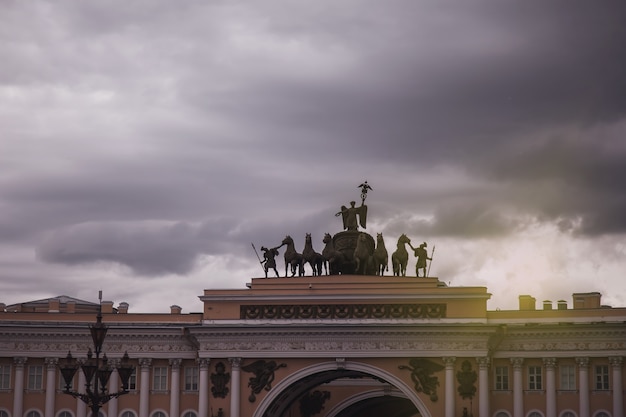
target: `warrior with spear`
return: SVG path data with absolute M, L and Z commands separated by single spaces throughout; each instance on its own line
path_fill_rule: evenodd
M 265 278 L 269 277 L 268 276 L 268 270 L 271 269 L 275 270 L 276 277 L 279 277 L 279 274 L 277 270 L 276 265 L 275 257 L 279 255 L 278 249 L 280 246 L 268 249 L 262 245 L 260 250 L 264 252 L 263 257 L 265 259 L 261 260 L 255 247 L 253 243 L 251 243 L 255 253 L 259 261 L 262 266 L 265 273 Z

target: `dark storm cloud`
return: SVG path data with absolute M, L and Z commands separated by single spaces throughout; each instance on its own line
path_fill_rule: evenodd
M 554 225 L 581 240 L 626 232 L 623 215 L 626 205 L 621 178 L 625 178 L 626 156 L 623 144 L 626 108 L 626 8 L 618 2 L 549 1 L 545 2 L 466 1 L 460 2 L 392 2 L 203 2 L 131 1 L 119 6 L 90 2 L 12 3 L 0 17 L 0 121 L 4 131 L 0 143 L 0 236 L 4 242 L 23 245 L 63 276 L 62 265 L 120 264 L 141 277 L 195 273 L 204 256 L 226 259 L 233 275 L 250 259 L 256 263 L 249 244 L 275 246 L 288 233 L 301 251 L 305 233 L 313 233 L 315 250 L 321 251 L 323 234 L 340 231 L 339 206 L 359 197 L 356 185 L 367 178 L 373 186 L 367 231 L 384 233 L 391 243 L 401 233 L 469 242 L 505 239 L 537 224 Z

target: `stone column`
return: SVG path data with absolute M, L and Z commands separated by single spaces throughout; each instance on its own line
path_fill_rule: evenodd
M 229 362 L 231 363 L 232 370 L 231 368 L 231 409 L 230 417 L 239 417 L 240 413 L 240 399 L 241 395 L 240 386 L 241 372 L 240 368 L 241 362 L 241 358 L 229 358 Z
M 14 395 L 13 408 L 13 416 L 21 417 L 23 413 L 23 405 L 24 383 L 24 372 L 25 364 L 27 361 L 27 357 L 14 357 L 15 371 Z
M 613 384 L 613 417 L 624 417 L 623 400 L 623 388 L 622 373 L 623 357 L 609 357 L 609 362 L 611 366 L 612 370 Z
M 46 372 L 46 381 L 45 402 L 44 417 L 54 417 L 54 410 L 56 390 L 56 370 L 58 362 L 58 358 L 45 358 Z
M 555 372 L 556 364 L 556 358 L 543 358 L 543 362 L 546 372 L 546 417 L 557 417 L 556 394 L 556 376 Z
M 579 369 L 579 417 L 589 417 L 589 378 L 588 374 L 589 362 L 589 357 L 579 357 L 575 359 Z
M 456 357 L 443 357 L 442 359 L 445 365 L 445 396 L 444 394 L 445 402 L 445 417 L 455 417 L 455 397 L 456 399 L 455 391 L 454 366 L 456 361 Z
M 139 358 L 140 372 L 140 396 L 139 413 L 139 417 L 149 417 L 149 405 L 150 383 L 150 368 L 152 359 L 148 358 Z
M 524 417 L 523 390 L 523 383 L 522 366 L 525 358 L 511 358 L 511 362 L 513 366 L 513 398 L 514 402 L 513 407 L 513 417 Z
M 198 409 L 199 417 L 208 417 L 209 383 L 209 370 L 210 358 L 200 358 L 197 360 L 199 367 L 199 400 Z
M 110 393 L 116 393 L 121 391 L 121 386 L 117 369 L 121 362 L 121 359 L 114 358 L 116 359 L 109 359 L 109 364 L 112 368 L 112 372 L 110 376 L 108 389 Z M 118 411 L 118 398 L 112 398 L 108 403 L 108 416 L 113 417 L 117 417 Z
M 180 369 L 182 361 L 181 359 L 170 359 L 169 361 L 171 368 L 171 378 L 170 401 L 170 417 L 178 417 L 180 412 Z
M 489 380 L 488 373 L 490 362 L 490 357 L 479 357 L 477 359 L 479 370 L 479 376 L 479 417 L 489 417 Z

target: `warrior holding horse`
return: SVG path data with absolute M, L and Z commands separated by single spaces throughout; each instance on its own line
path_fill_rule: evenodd
M 405 247 L 405 243 L 410 245 L 410 239 L 403 233 L 399 238 L 397 244 L 397 249 L 392 255 L 392 264 L 393 272 L 394 276 L 406 276 L 406 268 L 408 261 L 409 256 L 407 251 Z

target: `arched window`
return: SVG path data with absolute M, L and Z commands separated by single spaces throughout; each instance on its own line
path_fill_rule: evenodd
M 595 417 L 610 417 L 610 416 L 607 412 L 603 411 L 601 411 L 597 412 L 594 416 Z
M 184 413 L 183 417 L 197 417 L 196 413 L 192 411 L 186 411 L 188 412 Z
M 74 417 L 72 413 L 69 411 L 66 410 L 59 412 L 56 417 Z
M 133 411 L 127 410 L 122 413 L 120 417 L 137 417 L 135 413 Z
M 500 411 L 496 413 L 494 417 L 510 417 L 510 415 L 505 411 Z
M 574 412 L 570 411 L 565 411 L 559 416 L 562 417 L 576 417 L 576 414 Z
M 167 417 L 165 413 L 161 411 L 154 411 L 156 412 L 152 413 L 151 417 Z
M 532 411 L 526 416 L 529 417 L 543 417 L 543 416 L 540 412 L 536 411 Z
M 30 410 L 26 415 L 26 417 L 42 417 L 40 412 L 35 410 Z
M 0 417 L 9 417 L 9 416 L 8 412 L 4 410 L 0 410 Z

